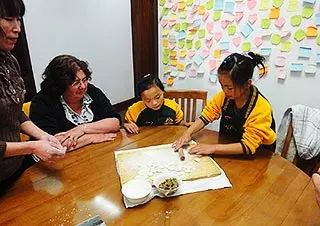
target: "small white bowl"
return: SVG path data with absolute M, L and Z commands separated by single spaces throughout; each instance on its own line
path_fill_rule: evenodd
M 182 179 L 181 178 L 178 174 L 174 173 L 164 173 L 166 174 L 161 174 L 155 177 L 154 180 L 154 184 L 157 189 L 159 192 L 161 194 L 165 196 L 171 195 L 172 194 L 178 191 L 182 183 Z M 164 189 L 159 187 L 159 185 L 167 179 L 172 179 L 174 178 L 176 179 L 178 183 L 178 187 L 176 189 L 168 191 L 169 190 Z
M 151 191 L 152 187 L 150 183 L 148 181 L 139 179 L 134 179 L 125 183 L 122 187 L 121 191 L 122 193 L 130 202 L 135 204 L 144 202 L 148 197 Z

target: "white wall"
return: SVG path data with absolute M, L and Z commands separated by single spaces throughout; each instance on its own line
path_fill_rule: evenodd
M 25 22 L 26 31 L 37 90 L 39 90 L 42 74 L 45 68 L 51 59 L 60 54 L 70 54 L 88 62 L 90 67 L 93 71 L 92 78 L 92 83 L 102 89 L 113 104 L 129 99 L 134 97 L 133 68 L 132 46 L 130 1 L 80 0 L 25 0 L 26 7 Z
M 290 24 L 290 19 L 292 15 L 297 15 L 301 14 L 303 5 L 302 0 L 298 1 L 299 6 L 296 12 L 287 12 L 288 1 L 284 1 L 284 5 L 280 9 L 280 17 L 286 18 L 286 24 L 280 29 L 274 25 L 275 20 L 271 20 L 271 25 L 269 30 L 260 29 L 260 22 L 262 18 L 268 18 L 273 1 L 269 1 L 269 9 L 265 11 L 259 10 L 261 0 L 257 0 L 257 6 L 252 10 L 248 9 L 246 3 L 249 1 L 242 1 L 244 4 L 244 14 L 242 19 L 238 22 L 233 23 L 238 27 L 235 35 L 228 35 L 226 29 L 222 28 L 220 23 L 227 14 L 223 12 L 220 21 L 214 21 L 214 25 L 213 34 L 220 31 L 224 33 L 220 41 L 215 41 L 210 49 L 210 55 L 205 60 L 201 67 L 197 67 L 193 61 L 194 59 L 187 56 L 183 58 L 178 57 L 178 61 L 183 64 L 189 62 L 193 62 L 192 69 L 205 69 L 205 75 L 202 77 L 190 78 L 187 74 L 186 78 L 175 78 L 174 85 L 167 89 L 198 89 L 209 90 L 208 99 L 221 90 L 219 83 L 213 83 L 209 81 L 209 67 L 208 63 L 210 59 L 215 59 L 212 52 L 219 47 L 221 41 L 230 41 L 229 52 L 242 52 L 241 45 L 237 47 L 232 44 L 232 37 L 241 37 L 242 43 L 246 41 L 252 42 L 252 47 L 251 51 L 259 53 L 262 47 L 272 47 L 272 51 L 271 56 L 267 58 L 267 64 L 269 67 L 269 72 L 266 77 L 256 81 L 255 84 L 272 105 L 277 126 L 278 127 L 281 121 L 284 111 L 289 107 L 296 104 L 304 104 L 313 107 L 320 108 L 320 103 L 319 99 L 320 93 L 320 72 L 319 63 L 317 66 L 317 73 L 313 76 L 308 76 L 303 72 L 299 74 L 290 72 L 290 64 L 293 62 L 300 62 L 304 64 L 311 63 L 315 64 L 317 53 L 320 53 L 320 48 L 316 43 L 316 38 L 306 38 L 300 42 L 293 39 L 294 33 L 298 28 L 306 30 L 306 26 L 315 25 L 315 15 L 308 19 L 304 18 L 300 27 L 293 27 Z M 272 45 L 269 38 L 265 38 L 262 45 L 257 48 L 253 43 L 253 39 L 260 36 L 264 33 L 268 32 L 280 34 L 284 31 L 291 31 L 291 36 L 282 40 L 288 40 L 292 42 L 292 50 L 289 52 L 280 52 L 279 45 Z M 258 18 L 254 25 L 254 31 L 246 40 L 240 32 L 245 23 L 247 23 L 249 15 L 254 13 L 258 13 Z M 169 36 L 162 36 L 163 27 L 161 25 L 159 20 L 159 73 L 163 81 L 166 81 L 169 75 L 163 75 L 163 70 L 166 65 L 162 64 L 163 54 L 162 40 Z M 275 65 L 276 56 L 286 56 L 286 63 L 285 68 L 287 77 L 284 81 L 277 78 L 279 69 Z M 300 46 L 307 46 L 312 48 L 312 53 L 310 59 L 306 59 L 298 58 L 298 51 Z M 213 21 L 212 16 L 214 8 L 209 11 L 209 18 L 205 21 L 201 20 L 200 28 L 206 28 L 206 24 L 210 21 Z M 320 2 L 316 1 L 314 8 L 314 13 L 319 13 Z M 177 22 L 183 23 L 186 20 L 178 18 L 181 11 L 176 10 Z M 176 36 L 178 42 L 177 34 L 172 27 L 169 26 L 169 34 Z M 169 10 L 168 16 L 164 16 L 162 20 L 169 20 L 173 10 Z M 208 128 L 218 130 L 219 124 L 215 123 Z M 194 49 L 197 53 L 206 47 L 203 40 L 202 45 L 199 50 Z M 223 59 L 229 54 L 226 50 L 218 61 Z M 188 15 L 187 19 L 191 14 L 191 8 L 195 5 L 187 7 Z M 200 5 L 204 5 L 208 1 L 200 0 Z M 202 17 L 195 13 L 193 15 L 196 19 Z M 235 2 L 236 7 L 234 13 L 236 12 L 237 5 L 242 3 L 238 1 Z M 176 46 L 177 56 L 181 49 Z M 199 39 L 196 32 L 194 41 Z M 159 17 L 163 8 L 159 7 Z M 206 29 L 206 36 L 210 35 Z M 188 72 L 189 68 L 184 71 Z

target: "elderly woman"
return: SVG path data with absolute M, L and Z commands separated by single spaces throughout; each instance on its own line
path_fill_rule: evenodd
M 43 74 L 43 81 L 41 84 L 41 90 L 34 98 L 31 105 L 30 114 L 31 120 L 38 126 L 45 131 L 55 136 L 67 150 L 71 150 L 93 143 L 115 140 L 116 132 L 119 130 L 121 117 L 111 104 L 109 100 L 101 90 L 88 82 L 91 78 L 91 73 L 86 62 L 69 55 L 60 55 L 53 59 L 46 68 Z
M 24 101 L 25 88 L 19 65 L 17 61 L 10 52 L 14 47 L 20 33 L 21 19 L 25 11 L 25 7 L 22 0 L 0 0 L 0 110 L 0 194 L 3 194 L 16 180 L 23 172 L 27 168 L 35 162 L 32 157 L 36 155 L 41 159 L 46 161 L 53 162 L 60 158 L 64 157 L 65 153 L 59 142 L 54 136 L 50 135 L 37 127 L 29 120 L 22 110 L 22 105 Z M 39 141 L 20 142 L 20 131 L 21 131 Z

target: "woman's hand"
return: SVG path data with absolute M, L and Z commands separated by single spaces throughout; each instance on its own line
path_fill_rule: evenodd
M 33 149 L 32 153 L 39 157 L 41 160 L 53 163 L 54 162 L 59 159 L 64 158 L 65 156 L 66 149 L 61 147 L 61 145 L 60 144 L 61 149 L 60 149 L 56 147 L 56 143 L 51 141 L 45 140 L 39 140 L 37 141 L 30 141 L 33 147 L 31 148 Z
M 107 133 L 105 134 L 92 134 L 92 143 L 99 143 L 108 141 L 112 141 L 116 139 L 117 135 L 116 133 Z
M 174 142 L 172 146 L 173 146 L 174 150 L 175 151 L 182 147 L 184 145 L 188 144 L 189 141 L 191 141 L 191 137 L 188 133 L 184 133 L 179 139 Z
M 200 144 L 200 143 L 194 146 L 195 147 L 190 148 L 189 153 L 193 154 L 202 155 L 206 155 L 213 154 L 216 148 L 215 148 L 216 146 L 215 145 L 205 144 Z
M 73 129 L 67 130 L 69 131 L 59 133 L 54 136 L 59 140 L 59 141 L 62 145 L 68 147 L 68 151 L 70 147 L 74 147 L 77 145 L 78 141 L 79 138 L 85 134 L 84 127 L 84 125 L 79 125 L 81 126 L 74 127 Z
M 139 133 L 139 129 L 137 125 L 134 123 L 124 123 L 124 128 L 130 133 L 138 134 Z

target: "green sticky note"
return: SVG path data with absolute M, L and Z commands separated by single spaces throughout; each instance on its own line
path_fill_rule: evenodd
M 295 34 L 294 37 L 297 41 L 299 41 L 303 40 L 306 36 L 305 32 L 301 29 L 298 29 Z
M 179 40 L 178 45 L 180 49 L 184 48 L 185 44 L 185 40 Z
M 164 6 L 166 2 L 166 0 L 159 0 L 159 4 L 160 6 Z
M 198 37 L 201 39 L 204 38 L 206 33 L 205 34 L 205 29 L 199 29 L 198 33 Z
M 317 38 L 317 45 L 319 45 L 320 47 L 320 34 Z
M 193 45 L 193 44 L 192 40 L 188 40 L 187 39 L 186 44 L 187 49 L 192 49 Z
M 166 47 L 163 51 L 164 56 L 169 56 L 170 50 L 167 48 Z
M 220 20 L 221 16 L 221 11 L 214 11 L 213 15 L 212 16 L 214 21 L 216 21 Z
M 282 0 L 273 0 L 273 5 L 274 7 L 279 8 L 283 5 L 284 1 Z
M 176 23 L 174 26 L 174 30 L 177 32 L 181 31 L 180 30 L 180 23 Z
M 289 52 L 291 50 L 292 44 L 290 41 L 283 41 L 285 42 L 281 42 L 280 47 L 280 51 L 285 52 Z
M 199 40 L 198 39 L 195 43 L 195 48 L 197 49 L 201 48 L 201 41 Z
M 169 11 L 169 8 L 162 8 L 161 17 L 160 19 L 162 19 L 163 16 L 167 16 Z
M 300 25 L 302 20 L 302 16 L 300 15 L 295 15 L 291 17 L 290 22 L 292 26 L 299 26 Z
M 247 52 L 249 52 L 251 49 L 251 43 L 249 42 L 244 42 L 242 45 L 242 51 Z
M 206 2 L 205 6 L 207 10 L 211 10 L 213 8 L 214 2 L 213 0 L 210 0 Z
M 234 25 L 229 25 L 228 28 L 228 35 L 234 35 L 236 32 L 236 26 Z
M 303 7 L 301 15 L 303 15 L 301 16 L 308 19 L 313 15 L 314 11 L 314 8 L 304 7 Z
M 165 55 L 163 57 L 163 64 L 167 65 L 169 62 L 169 57 Z
M 193 4 L 193 0 L 187 0 L 186 3 L 187 6 L 192 6 Z
M 281 36 L 278 34 L 272 34 L 271 39 L 271 43 L 274 45 L 278 45 L 279 44 L 281 40 Z
M 261 22 L 260 27 L 263 29 L 268 29 L 269 28 L 271 23 L 270 19 L 266 18 L 262 19 Z
M 181 28 L 182 31 L 187 31 L 188 25 L 188 23 L 187 22 L 183 22 Z

